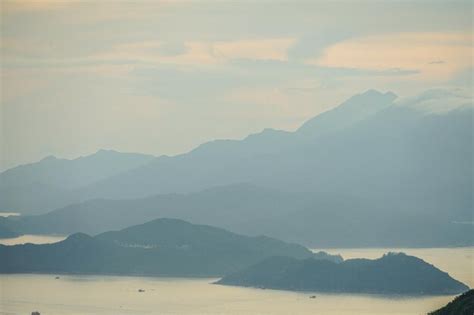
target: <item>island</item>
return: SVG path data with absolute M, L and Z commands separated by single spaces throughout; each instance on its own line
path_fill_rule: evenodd
M 298 291 L 342 293 L 396 294 L 403 295 L 428 295 L 457 294 L 465 291 L 469 288 L 464 284 L 452 278 L 446 273 L 418 258 L 401 253 L 389 253 L 376 260 L 362 259 L 351 259 L 338 263 L 327 260 L 316 260 L 311 258 L 301 259 L 290 257 L 270 257 L 261 262 L 237 272 L 224 277 L 216 284 Z
M 29 244 L 10 246 L 0 245 L 0 273 L 55 273 L 139 275 L 220 277 L 257 263 L 266 258 L 277 255 L 299 258 L 327 259 L 336 262 L 343 261 L 339 255 L 330 255 L 323 252 L 315 253 L 300 245 L 288 243 L 264 236 L 244 236 L 211 226 L 193 224 L 177 219 L 157 219 L 152 221 L 120 230 L 103 233 L 93 237 L 83 233 L 77 233 L 58 243 L 41 245 Z

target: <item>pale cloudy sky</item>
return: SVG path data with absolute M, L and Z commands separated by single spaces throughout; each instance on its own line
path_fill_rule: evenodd
M 336 105 L 351 95 L 373 88 L 392 91 L 401 96 L 410 96 L 432 88 L 449 88 L 472 92 L 473 40 L 473 1 L 211 1 L 5 1 L 1 2 L 1 141 L 2 169 L 37 160 L 48 155 L 70 158 L 92 153 L 101 148 L 168 155 L 186 152 L 202 142 L 218 138 L 240 138 L 268 127 L 293 131 L 305 120 Z

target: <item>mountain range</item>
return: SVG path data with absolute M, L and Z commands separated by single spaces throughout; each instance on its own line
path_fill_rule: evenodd
M 162 217 L 176 218 L 199 224 L 208 224 L 221 227 L 237 233 L 252 235 L 263 234 L 315 248 L 343 247 L 404 246 L 434 246 L 469 245 L 472 238 L 473 226 L 468 224 L 453 223 L 449 213 L 433 216 L 422 213 L 412 213 L 393 210 L 393 214 L 377 211 L 359 199 L 334 195 L 285 192 L 260 187 L 250 184 L 237 184 L 212 188 L 197 193 L 181 194 L 168 194 L 128 200 L 114 200 L 98 199 L 71 205 L 45 214 L 32 216 L 14 216 L 0 219 L 0 231 L 5 230 L 19 234 L 45 234 L 68 235 L 79 232 L 95 235 L 111 230 L 116 230 Z M 404 232 L 400 233 L 401 225 Z
M 6 212 L 16 212 L 24 214 L 44 212 L 45 209 L 54 209 L 68 204 L 74 195 L 73 191 L 122 172 L 145 164 L 153 159 L 153 156 L 142 154 L 116 152 L 112 150 L 100 150 L 95 154 L 70 160 L 57 158 L 53 156 L 49 156 L 36 163 L 19 166 L 5 171 L 0 174 L 0 210 Z
M 125 227 L 129 219 L 134 224 L 161 217 L 172 217 L 224 227 L 236 232 L 250 234 L 264 233 L 268 235 L 313 246 L 461 246 L 474 244 L 472 215 L 473 203 L 473 102 L 467 99 L 465 105 L 443 113 L 426 112 L 415 106 L 420 99 L 426 100 L 439 94 L 427 93 L 414 100 L 397 103 L 395 94 L 371 90 L 354 96 L 335 108 L 310 119 L 294 132 L 269 129 L 241 140 L 218 140 L 206 143 L 186 154 L 156 157 L 131 154 L 121 164 L 113 161 L 121 159 L 122 153 L 101 152 L 81 160 L 94 161 L 107 154 L 106 162 L 97 167 L 107 169 L 94 176 L 78 176 L 70 167 L 57 171 L 59 180 L 34 175 L 33 169 L 59 163 L 53 157 L 28 166 L 21 166 L 0 174 L 0 210 L 41 215 L 2 219 L 0 227 L 15 233 L 49 233 L 68 234 L 80 231 L 94 234 Z M 89 172 L 82 170 L 77 173 L 96 174 L 97 169 L 91 167 Z M 66 166 L 76 161 L 61 160 Z M 107 168 L 108 163 L 121 167 Z

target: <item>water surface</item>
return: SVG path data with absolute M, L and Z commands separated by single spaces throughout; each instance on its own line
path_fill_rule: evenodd
M 10 238 L 0 238 L 0 244 L 5 245 L 16 245 L 29 243 L 36 244 L 48 244 L 58 242 L 63 240 L 68 236 L 62 236 L 42 235 L 21 235 L 21 236 Z
M 0 212 L 0 217 L 18 216 L 20 215 L 19 213 L 11 212 Z
M 342 314 L 375 314 L 379 315 L 390 314 L 423 314 L 448 302 L 452 297 L 434 297 L 405 299 L 376 297 L 367 295 L 327 294 L 317 294 L 315 299 L 309 299 L 310 293 L 303 293 L 222 286 L 210 284 L 217 279 L 185 279 L 97 276 L 63 276 L 56 280 L 54 275 L 1 275 L 0 280 L 0 313 L 5 314 L 29 314 L 36 309 L 45 315 L 62 314 L 66 315 L 73 314 L 325 314 L 329 315 Z M 145 290 L 142 294 L 139 289 Z
M 55 279 L 55 275 L 26 275 L 0 275 L 0 314 L 29 314 L 35 310 L 47 315 L 66 314 L 183 314 L 187 315 L 194 314 L 309 314 L 341 315 L 356 314 L 383 315 L 424 314 L 440 307 L 452 299 L 452 296 L 423 297 L 388 297 L 372 295 L 326 294 L 315 293 L 316 299 L 309 298 L 313 293 L 307 293 L 222 286 L 212 284 L 216 279 L 157 278 L 145 277 L 91 276 L 68 275 Z M 448 272 L 472 287 L 472 266 L 473 248 L 432 249 L 329 249 L 330 253 L 341 253 L 345 258 L 360 257 L 375 258 L 388 251 L 402 251 L 422 258 Z M 146 290 L 140 294 L 139 289 Z

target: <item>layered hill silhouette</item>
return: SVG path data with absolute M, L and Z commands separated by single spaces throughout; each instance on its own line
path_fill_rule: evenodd
M 379 209 L 392 205 L 400 209 L 439 212 L 449 208 L 462 216 L 470 215 L 472 207 L 472 122 L 473 108 L 468 107 L 441 114 L 429 114 L 407 106 L 393 105 L 393 94 L 370 91 L 364 94 L 353 97 L 335 109 L 317 116 L 292 133 L 268 130 L 240 141 L 219 140 L 204 144 L 189 153 L 173 157 L 160 157 L 145 165 L 86 187 L 79 193 L 88 198 L 133 198 L 166 193 L 183 193 L 197 191 L 211 187 L 222 186 L 238 183 L 249 183 L 278 190 L 350 196 L 366 200 Z M 349 120 L 355 107 L 364 114 Z
M 206 143 L 186 154 L 154 158 L 139 156 L 136 161 L 113 172 L 82 181 L 80 185 L 61 184 L 61 190 L 50 189 L 43 181 L 28 187 L 29 182 L 14 174 L 22 170 L 27 173 L 35 165 L 17 168 L 0 174 L 0 209 L 10 212 L 43 213 L 59 209 L 43 216 L 2 219 L 4 228 L 16 233 L 70 233 L 82 230 L 94 234 L 127 226 L 126 218 L 136 224 L 160 217 L 175 217 L 198 223 L 208 223 L 243 233 L 257 234 L 260 226 L 265 234 L 314 246 L 425 246 L 474 245 L 472 216 L 473 202 L 473 110 L 471 101 L 466 100 L 466 106 L 442 113 L 429 113 L 414 106 L 422 100 L 438 97 L 438 93 L 427 93 L 414 100 L 396 104 L 394 94 L 370 90 L 351 98 L 334 109 L 310 119 L 293 133 L 269 129 L 241 140 L 219 140 Z M 399 226 L 404 226 L 404 233 L 399 233 Z
M 248 184 L 236 184 L 227 186 L 211 188 L 197 193 L 160 195 L 138 199 L 124 200 L 93 200 L 68 206 L 43 215 L 0 218 L 0 230 L 5 229 L 20 234 L 52 234 L 67 235 L 79 232 L 95 235 L 106 231 L 122 229 L 128 226 L 145 222 L 158 218 L 176 218 L 200 224 L 209 224 L 247 235 L 258 235 L 263 234 L 315 248 L 323 248 L 343 246 L 363 247 L 368 246 L 434 246 L 467 245 L 471 244 L 474 226 L 469 224 L 453 223 L 456 217 L 449 212 L 433 216 L 418 212 L 404 211 L 395 207 L 380 210 L 371 208 L 370 204 L 351 196 L 283 192 Z M 400 233 L 401 225 L 404 232 Z
M 466 291 L 468 287 L 435 267 L 418 258 L 400 253 L 389 253 L 378 259 L 373 260 L 363 259 L 352 259 L 339 263 L 328 261 L 318 261 L 311 258 L 300 260 L 289 257 L 272 257 L 241 271 L 224 277 L 216 283 L 220 284 L 301 291 L 358 293 L 387 294 L 429 295 L 442 294 L 455 294 Z
M 66 205 L 72 200 L 77 199 L 74 190 L 91 184 L 95 182 L 137 167 L 151 161 L 154 157 L 149 155 L 130 153 L 122 153 L 110 150 L 101 150 L 94 154 L 71 160 L 57 158 L 51 155 L 36 163 L 19 166 L 5 171 L 0 174 L 0 211 L 26 213 L 37 213 L 44 212 L 44 209 L 53 209 Z
M 314 254 L 303 246 L 286 243 L 266 236 L 252 237 L 235 234 L 222 229 L 203 225 L 194 225 L 181 220 L 171 219 L 161 219 L 117 231 L 104 233 L 94 237 L 81 233 L 72 234 L 64 241 L 52 244 L 35 245 L 31 244 L 8 246 L 0 245 L 0 273 L 69 273 L 92 274 L 149 275 L 176 276 L 221 276 L 256 263 L 261 260 L 274 255 L 282 255 L 299 258 L 329 259 L 335 261 L 342 261 L 341 256 L 332 256 L 323 252 Z

